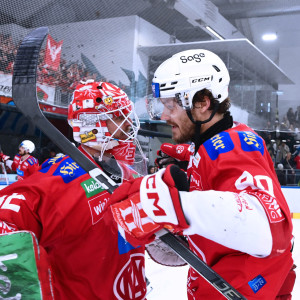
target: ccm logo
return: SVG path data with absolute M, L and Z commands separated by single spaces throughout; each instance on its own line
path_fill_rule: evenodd
M 196 78 L 191 80 L 192 83 L 197 83 L 206 81 L 210 81 L 210 77 L 204 77 L 200 78 Z
M 147 193 L 147 197 L 148 199 L 153 201 L 153 206 L 157 209 L 153 209 L 153 214 L 156 216 L 166 216 L 165 210 L 158 204 L 159 200 L 160 200 L 159 195 L 157 192 L 150 192 L 152 193 Z M 155 176 L 156 175 L 149 176 L 146 182 L 146 189 L 156 189 Z

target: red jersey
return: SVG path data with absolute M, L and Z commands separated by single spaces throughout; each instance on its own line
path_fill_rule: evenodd
M 37 171 L 39 167 L 39 165 L 38 160 L 34 157 L 30 155 L 24 160 L 22 162 L 21 157 L 18 153 L 17 155 L 15 155 L 11 168 L 12 170 L 17 172 L 17 178 L 18 180 L 22 180 L 27 177 L 31 175 Z
M 296 169 L 300 170 L 300 157 L 298 154 L 294 159 L 294 160 L 296 164 Z
M 6 233 L 8 227 L 12 230 L 26 230 L 34 232 L 38 239 L 40 246 L 46 250 L 51 265 L 54 294 L 54 299 L 99 299 L 103 300 L 110 299 L 127 300 L 131 299 L 140 300 L 145 299 L 146 291 L 146 285 L 144 275 L 144 247 L 135 248 L 122 238 L 108 208 L 110 195 L 75 162 L 68 156 L 52 158 L 43 163 L 40 170 L 25 180 L 19 181 L 2 190 L 0 195 L 0 199 L 10 199 L 11 209 L 2 209 L 0 200 L 0 232 Z
M 249 300 L 258 299 L 275 299 L 277 294 L 293 264 L 291 251 L 292 225 L 289 208 L 281 190 L 272 162 L 262 138 L 244 124 L 238 124 L 232 128 L 223 131 L 206 140 L 199 148 L 196 154 L 191 156 L 188 169 L 188 175 L 190 179 L 190 191 L 181 197 L 188 197 L 182 203 L 185 215 L 191 226 L 183 232 L 188 236 L 190 248 L 195 253 Z M 223 297 L 198 274 L 190 268 L 188 279 L 188 299 L 223 299 Z M 268 240 L 259 239 L 261 229 L 265 232 Z M 270 248 L 259 250 L 264 243 L 268 244 Z M 256 218 L 250 218 L 254 215 L 259 217 L 259 225 L 256 224 Z M 239 228 L 246 224 L 245 229 Z

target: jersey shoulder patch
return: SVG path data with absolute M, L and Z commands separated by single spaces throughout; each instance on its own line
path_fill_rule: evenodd
M 66 184 L 85 174 L 87 173 L 74 161 L 69 157 L 67 156 L 58 156 L 60 157 L 55 157 L 47 160 L 42 164 L 40 169 L 39 172 L 44 173 L 48 173 L 51 167 L 54 166 L 52 176 L 60 176 Z
M 86 174 L 85 170 L 81 168 L 78 164 L 69 157 L 66 159 L 61 161 L 56 169 L 53 173 L 53 176 L 60 176 L 66 184 L 67 183 L 68 183 L 85 174 Z
M 203 145 L 207 152 L 211 160 L 216 160 L 221 153 L 226 153 L 232 151 L 234 148 L 234 144 L 228 132 L 222 132 L 218 134 L 217 134 L 203 143 Z
M 44 161 L 41 166 L 39 172 L 46 173 L 48 172 L 51 167 L 52 166 L 56 164 L 57 164 L 62 161 L 63 157 L 53 157 L 55 158 L 50 158 Z
M 30 165 L 38 164 L 37 163 L 37 159 L 34 157 L 30 156 L 27 160 L 27 161 L 29 164 Z
M 261 153 L 261 155 L 264 155 L 264 150 L 263 139 L 255 133 L 251 131 L 237 131 L 240 141 L 242 150 L 246 152 L 250 152 L 257 151 Z

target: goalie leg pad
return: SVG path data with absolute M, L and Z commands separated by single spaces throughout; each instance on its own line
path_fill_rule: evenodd
M 38 246 L 37 239 L 33 233 L 24 231 L 19 231 L 11 233 L 0 235 L 0 299 L 45 299 L 54 299 L 52 291 L 50 276 L 51 276 L 50 269 L 47 262 L 45 250 Z

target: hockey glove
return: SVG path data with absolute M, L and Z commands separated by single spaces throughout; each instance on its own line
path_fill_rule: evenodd
M 0 162 L 4 162 L 4 164 L 6 160 L 7 161 L 10 157 L 6 155 L 1 152 L 0 155 Z
M 181 169 L 186 170 L 187 168 L 190 156 L 190 145 L 188 144 L 181 144 L 175 145 L 168 143 L 163 143 L 160 148 L 157 152 L 158 157 L 156 158 L 155 163 L 158 167 L 160 169 L 165 168 L 167 165 L 172 164 L 178 165 Z
M 138 240 L 140 244 L 146 244 L 152 242 L 155 238 L 154 234 L 164 226 L 175 231 L 180 231 L 188 227 L 181 207 L 179 190 L 184 191 L 188 191 L 188 184 L 186 174 L 178 167 L 174 165 L 170 165 L 165 169 L 159 171 L 152 175 L 145 176 L 142 180 L 138 189 L 138 182 L 132 181 L 132 186 L 127 186 L 129 192 L 136 192 L 121 199 L 120 192 L 124 191 L 124 187 L 117 188 L 110 199 L 114 203 L 111 207 L 115 221 L 133 238 Z M 115 203 L 117 198 L 121 202 Z M 135 189 L 133 187 L 135 183 Z

